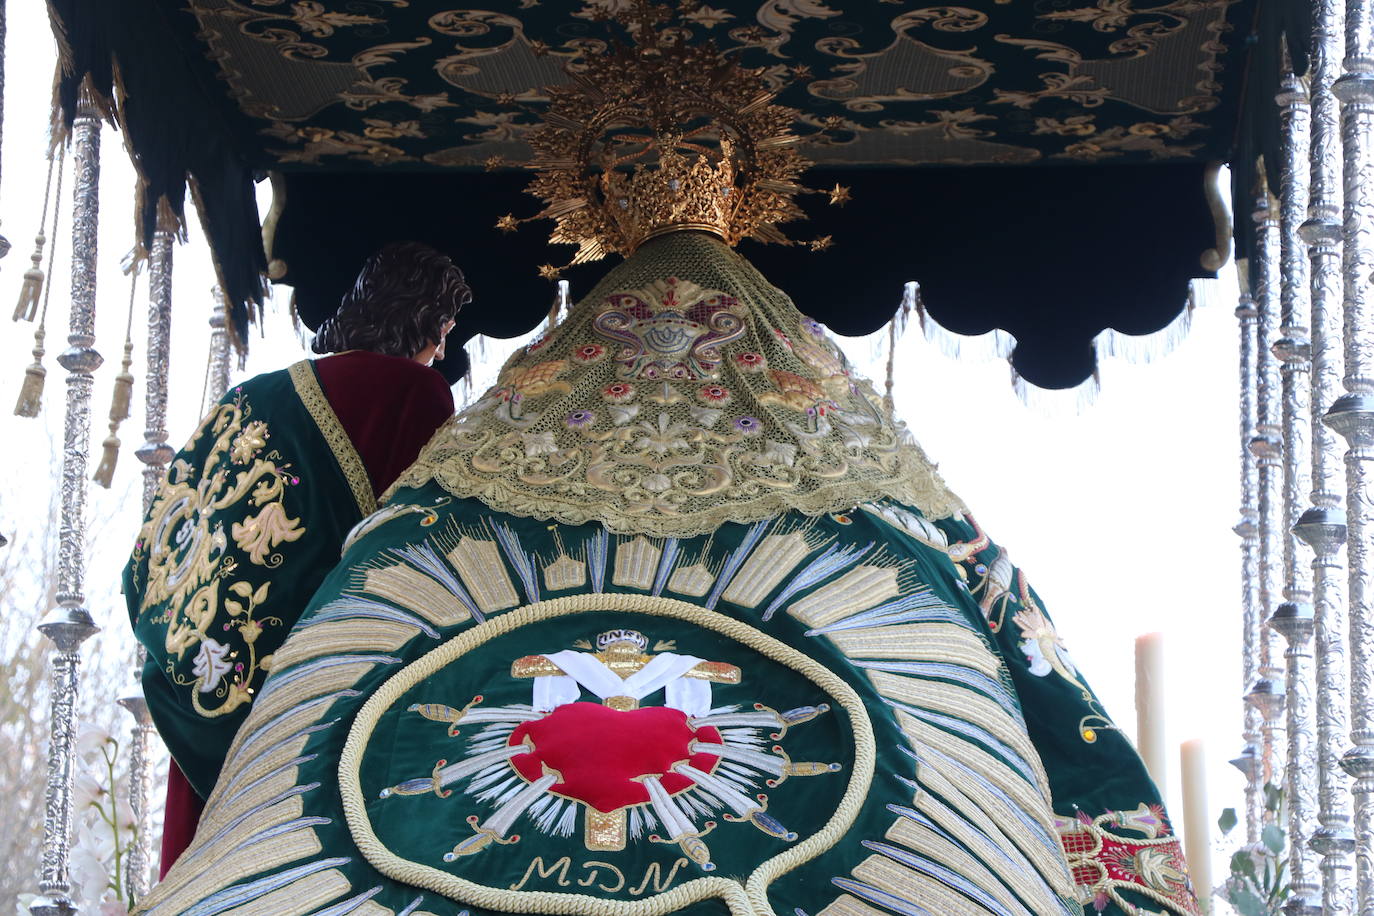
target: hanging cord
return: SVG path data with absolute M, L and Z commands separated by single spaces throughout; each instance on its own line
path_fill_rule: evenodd
M 31 256 L 32 266 L 24 274 L 17 304 L 12 317 L 14 321 L 32 321 L 37 310 L 44 285 L 45 274 L 41 268 L 46 240 L 45 231 L 53 182 L 54 163 L 56 158 L 51 146 L 48 153 L 47 173 L 40 225 L 35 238 L 35 249 Z
M 4 107 L 3 103 L 5 82 L 4 51 L 7 32 L 7 20 L 5 0 L 0 0 L 0 129 L 3 125 Z M 4 236 L 0 234 L 0 258 L 4 257 L 9 251 L 11 246 L 9 242 Z
M 47 285 L 43 290 L 40 318 L 34 337 L 34 363 L 26 368 L 24 381 L 14 410 L 16 416 L 34 418 L 40 412 L 46 372 L 42 362 L 45 352 L 45 328 L 51 285 Z M 48 248 L 47 272 L 52 273 L 60 215 L 65 158 L 65 147 L 59 147 L 57 156 L 56 181 L 52 222 L 53 245 Z M 46 224 L 47 200 L 47 191 L 45 191 L 44 220 Z M 50 168 L 52 163 L 50 150 Z
M 109 435 L 104 439 L 102 459 L 92 479 L 96 483 L 106 489 L 110 488 L 117 463 L 121 444 L 118 434 L 120 423 L 129 417 L 134 378 L 130 371 L 133 346 L 131 334 L 138 280 L 142 259 L 135 253 L 129 266 L 131 281 L 125 343 L 120 373 L 115 377 L 111 407 L 109 413 Z

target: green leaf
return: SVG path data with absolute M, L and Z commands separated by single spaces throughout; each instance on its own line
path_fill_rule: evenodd
M 1280 787 L 1272 783 L 1266 783 L 1263 788 L 1265 809 L 1270 812 L 1276 813 L 1280 810 L 1283 800 L 1283 793 Z
M 1257 883 L 1258 879 L 1256 874 L 1254 860 L 1250 853 L 1244 850 L 1239 850 L 1232 855 L 1230 862 L 1230 869 L 1232 874 L 1240 877 L 1249 879 L 1252 883 Z
M 1261 835 L 1261 839 L 1265 847 L 1277 856 L 1282 853 L 1285 845 L 1285 836 L 1283 831 L 1277 825 L 1269 824 L 1264 826 Z
M 1217 822 L 1219 829 L 1223 835 L 1230 834 L 1228 833 L 1238 825 L 1238 818 L 1235 808 L 1229 808 L 1224 809 Z
M 1229 902 L 1241 916 L 1273 916 L 1262 899 L 1247 888 L 1236 888 L 1229 896 Z

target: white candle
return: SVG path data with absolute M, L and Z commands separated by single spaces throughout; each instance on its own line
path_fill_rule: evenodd
M 1203 913 L 1211 913 L 1210 893 L 1212 888 L 1211 859 L 1210 814 L 1208 810 L 1205 748 L 1203 739 L 1197 738 L 1181 743 L 1180 755 L 1185 851 L 1190 875 Z
M 1163 633 L 1151 633 L 1138 636 L 1135 643 L 1136 659 L 1137 748 L 1162 798 L 1167 797 L 1167 758 L 1165 740 L 1164 657 L 1163 651 L 1164 637 Z

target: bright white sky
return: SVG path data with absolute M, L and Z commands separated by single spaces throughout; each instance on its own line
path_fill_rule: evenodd
M 1229 530 L 1238 516 L 1238 425 L 1234 275 L 1228 270 L 1225 281 L 1206 281 L 1190 330 L 1173 353 L 1141 366 L 1105 358 L 1100 396 L 1083 413 L 1032 411 L 1014 395 L 1006 362 L 949 359 L 913 326 L 899 343 L 896 395 L 899 412 L 990 535 L 1008 549 L 1045 601 L 1080 668 L 1125 732 L 1135 734 L 1133 639 L 1152 630 L 1166 634 L 1170 795 L 1180 827 L 1177 743 L 1197 736 L 1207 739 L 1212 819 L 1227 805 L 1239 805 L 1242 779 L 1225 761 L 1240 750 L 1238 538 Z M 17 297 L 41 211 L 46 130 L 55 52 L 42 3 L 9 4 L 0 230 L 15 246 L 0 266 L 0 309 L 7 315 Z M 10 415 L 30 353 L 33 325 L 0 323 L 0 438 L 6 445 L 0 477 L 0 532 L 16 543 L 38 527 L 59 467 L 43 468 L 47 456 L 60 454 L 65 375 L 53 359 L 65 346 L 69 277 L 69 209 L 64 201 L 48 328 L 48 379 L 42 417 L 22 420 Z M 134 313 L 135 414 L 120 429 L 125 446 L 112 490 L 93 489 L 87 516 L 105 532 L 89 564 L 88 604 L 105 629 L 96 639 L 118 641 L 134 652 L 116 581 L 139 523 L 140 466 L 132 452 L 142 441 L 147 284 L 141 280 Z M 101 190 L 97 347 L 106 359 L 96 381 L 90 470 L 98 463 L 113 377 L 119 370 L 130 288 L 118 264 L 132 244 L 134 175 L 116 133 L 106 129 Z M 171 441 L 184 442 L 201 414 L 214 275 L 198 225 L 190 226 L 190 243 L 175 251 Z M 245 376 L 281 367 L 302 355 L 285 312 L 289 296 L 280 290 L 268 310 L 265 337 L 254 331 Z M 875 355 L 870 341 L 851 341 L 850 357 L 863 365 Z M 499 364 L 514 342 L 487 343 L 487 359 Z M 873 360 L 867 374 L 880 380 L 882 360 Z

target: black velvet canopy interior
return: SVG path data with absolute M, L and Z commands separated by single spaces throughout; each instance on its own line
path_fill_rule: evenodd
M 1044 387 L 1069 387 L 1093 374 L 1093 338 L 1106 328 L 1139 335 L 1167 326 L 1186 304 L 1189 279 L 1214 273 L 1227 230 L 1205 188 L 1208 165 L 1230 159 L 1241 198 L 1250 194 L 1257 155 L 1273 146 L 1279 38 L 1306 47 L 1301 1 L 1222 0 L 1142 4 L 1065 0 L 938 7 L 897 0 L 833 0 L 805 3 L 752 0 L 688 6 L 681 23 L 694 41 L 710 40 L 747 66 L 764 68 L 798 116 L 810 187 L 850 186 L 853 199 L 842 207 L 825 206 L 823 194 L 803 199 L 810 219 L 783 228 L 798 238 L 832 237 L 829 251 L 743 243 L 740 249 L 809 314 L 847 335 L 874 331 L 893 315 L 907 280 L 918 281 L 928 313 L 960 334 L 1003 328 L 1019 341 L 1012 360 L 1021 377 Z M 147 187 L 140 211 L 149 236 L 160 199 L 180 213 L 190 178 L 242 338 L 268 269 L 252 188 L 269 170 L 279 173 L 285 201 L 271 249 L 307 326 L 330 314 L 368 252 L 398 237 L 426 241 L 450 253 L 468 274 L 476 295 L 458 335 L 512 336 L 533 327 L 548 311 L 555 289 L 537 274 L 538 264 L 567 262 L 571 250 L 551 247 L 538 223 L 506 236 L 493 228 L 498 216 L 538 211 L 526 194 L 527 135 L 546 104 L 542 87 L 564 80 L 564 65 L 624 34 L 596 14 L 615 0 L 493 0 L 480 10 L 381 0 L 330 0 L 314 4 L 254 3 L 244 0 L 50 0 L 64 55 L 58 96 L 69 120 L 83 79 L 111 105 Z M 609 266 L 602 261 L 565 273 L 578 296 Z

